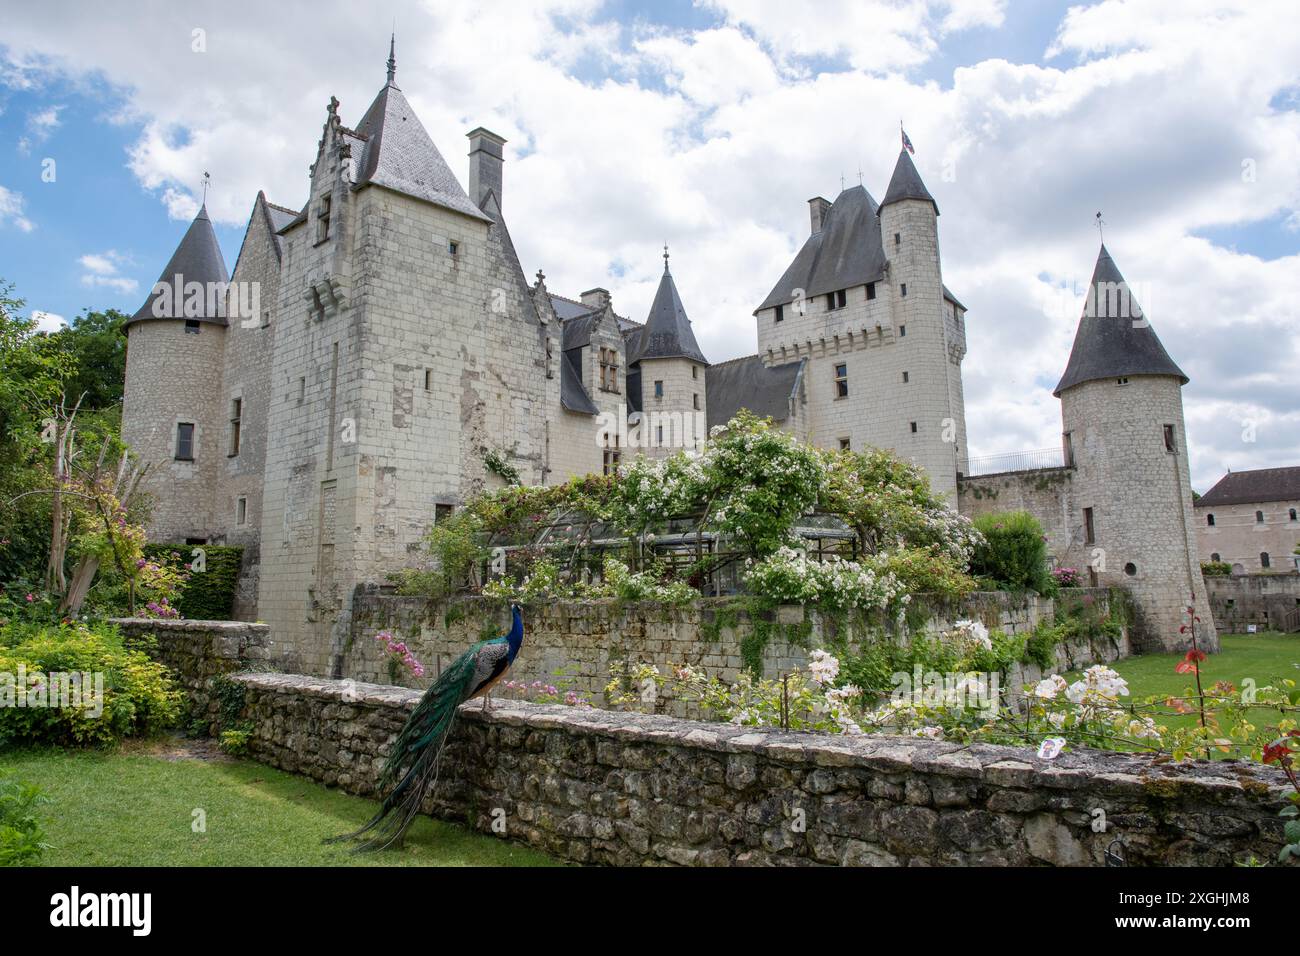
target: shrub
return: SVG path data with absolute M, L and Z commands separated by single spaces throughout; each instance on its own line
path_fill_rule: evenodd
M 976 544 L 971 564 L 972 573 L 978 578 L 986 578 L 1001 590 L 1032 590 L 1045 595 L 1053 595 L 1057 586 L 1048 570 L 1048 558 L 1046 542 L 1040 522 L 1025 510 L 1002 513 L 981 515 L 973 522 L 984 540 Z
M 1205 562 L 1200 565 L 1204 577 L 1230 576 L 1232 568 L 1230 563 L 1226 562 Z
M 174 604 L 181 617 L 192 620 L 230 620 L 242 561 L 243 547 L 233 546 L 202 545 L 204 568 L 201 572 L 193 567 L 195 546 L 179 544 L 146 545 L 145 556 L 154 562 L 179 570 L 187 571 L 188 575 Z
M 1058 587 L 1067 588 L 1078 587 L 1080 582 L 1080 574 L 1078 569 L 1070 567 L 1058 567 L 1051 570 L 1051 573 Z
M 2 779 L 0 783 L 0 867 L 35 865 L 48 844 L 44 843 L 44 833 L 35 814 L 36 807 L 49 802 L 40 792 L 38 788 L 12 779 Z
M 12 742 L 64 744 L 101 744 L 114 742 L 124 736 L 150 734 L 173 724 L 180 715 L 182 698 L 166 668 L 138 649 L 127 647 L 114 626 L 73 623 L 54 626 L 12 624 L 0 629 L 0 745 Z M 51 676 L 56 675 L 91 675 L 80 684 L 81 700 L 64 694 Z M 15 706 L 20 695 L 25 695 L 26 706 Z M 21 669 L 24 687 L 16 681 Z

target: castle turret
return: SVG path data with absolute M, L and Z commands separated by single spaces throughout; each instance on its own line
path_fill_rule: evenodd
M 663 275 L 644 327 L 641 331 L 629 360 L 639 376 L 641 421 L 636 438 L 642 451 L 651 456 L 669 454 L 683 448 L 697 448 L 706 439 L 706 371 L 708 364 L 699 347 L 669 268 L 669 255 L 665 246 Z
M 966 351 L 960 305 L 946 293 L 942 279 L 937 227 L 939 210 L 906 150 L 902 150 L 878 212 L 882 247 L 889 260 L 884 292 L 890 299 L 896 345 L 891 368 L 897 389 L 889 448 L 925 467 L 935 488 L 955 499 L 957 464 L 966 454 L 966 430 L 959 365 Z
M 122 425 L 123 439 L 141 459 L 153 466 L 145 488 L 152 496 L 154 508 L 147 532 L 153 540 L 205 543 L 216 531 L 211 492 L 217 479 L 218 460 L 224 461 L 221 403 L 228 272 L 205 206 L 190 225 L 145 302 L 123 326 L 127 346 Z
M 1218 642 L 1197 558 L 1181 388 L 1189 380 L 1166 351 L 1104 245 L 1099 254 L 1067 367 L 1054 393 L 1061 399 L 1065 450 L 1076 467 L 1070 555 L 1094 585 L 1124 587 L 1133 597 L 1138 618 L 1134 632 L 1139 650 L 1180 651 L 1191 646 L 1191 634 L 1179 632 L 1188 621 L 1185 608 L 1193 604 L 1201 621 L 1196 632 L 1201 650 L 1218 650 Z

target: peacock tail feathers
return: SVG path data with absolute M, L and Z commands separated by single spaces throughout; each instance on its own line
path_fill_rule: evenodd
M 392 787 L 375 816 L 359 830 L 326 842 L 354 839 L 375 831 L 357 850 L 382 849 L 400 843 L 412 821 L 436 783 L 441 757 L 459 706 L 490 686 L 509 667 L 523 636 L 517 608 L 511 636 L 488 639 L 476 643 L 449 665 L 426 691 L 395 740 L 381 772 L 379 783 L 381 789 Z

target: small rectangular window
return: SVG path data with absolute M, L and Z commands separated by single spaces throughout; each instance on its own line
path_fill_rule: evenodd
M 826 297 L 828 311 L 837 310 L 846 306 L 847 298 L 846 290 L 839 290 L 828 293 Z
M 917 433 L 918 429 L 917 422 L 913 421 L 910 424 L 910 429 L 911 433 Z
M 184 332 L 190 334 L 200 334 L 201 330 L 201 323 L 197 320 L 186 320 L 184 326 Z
M 298 395 L 297 400 L 298 404 L 302 404 L 305 399 L 305 377 L 300 377 L 298 384 Z
M 774 322 L 778 323 L 783 321 L 784 317 L 784 305 L 777 305 L 774 310 Z
M 1066 431 L 1063 435 L 1063 462 L 1066 467 L 1073 467 L 1074 463 L 1072 440 L 1072 433 Z
M 182 461 L 194 461 L 194 449 L 193 444 L 195 427 L 193 423 L 178 423 L 177 428 L 175 459 Z
M 1215 527 L 1215 515 L 1211 513 L 1212 514 L 1207 514 L 1206 518 L 1207 526 L 1211 527 Z
M 1096 542 L 1095 533 L 1093 508 L 1083 508 L 1083 513 L 1085 528 L 1085 544 L 1092 544 Z
M 664 396 L 664 384 L 662 380 L 656 380 L 654 383 L 654 397 L 661 400 Z
M 698 393 L 693 393 L 693 407 L 695 410 L 699 410 L 701 406 L 700 401 L 700 397 Z
M 230 409 L 230 442 L 228 456 L 233 457 L 238 455 L 240 451 L 242 408 L 242 398 L 232 398 Z
M 907 333 L 906 329 L 906 325 L 899 325 L 899 337 L 905 337 Z
M 839 438 L 839 448 L 846 451 L 851 450 L 851 442 L 850 438 Z
M 873 301 L 876 297 L 876 282 L 869 282 L 866 287 L 866 298 Z
M 331 204 L 331 197 L 327 195 L 321 197 L 317 215 L 317 232 L 316 243 L 325 242 L 329 237 L 330 216 Z
M 699 367 L 692 364 L 692 379 L 698 379 L 698 375 Z
M 1164 443 L 1166 451 L 1172 453 L 1176 453 L 1175 428 L 1173 424 L 1167 424 L 1163 426 Z
M 1255 513 L 1255 519 L 1257 524 L 1265 524 L 1265 516 L 1263 511 L 1257 510 Z
M 426 369 L 424 372 L 424 391 L 432 391 L 433 377 L 432 369 Z
M 246 497 L 238 497 L 236 503 L 236 524 L 241 526 L 246 524 L 247 520 L 247 501 Z
M 896 247 L 901 245 L 901 233 L 894 233 L 894 240 Z
M 1267 569 L 1270 568 L 1271 564 L 1270 554 L 1266 552 L 1260 552 L 1260 560 L 1261 568 Z
M 435 503 L 434 514 L 435 525 L 440 524 L 451 518 L 454 512 L 454 505 L 447 503 Z
M 459 243 L 454 240 L 449 240 L 448 245 L 448 253 L 452 256 L 457 256 L 459 249 Z
M 837 398 L 843 398 L 848 396 L 847 371 L 847 364 L 837 364 L 834 369 L 835 373 L 835 386 Z
M 614 450 L 607 450 L 603 452 L 603 473 L 605 476 L 616 474 L 618 469 L 621 458 L 621 452 Z
M 906 384 L 909 382 L 909 371 L 902 371 L 902 382 Z
M 1117 379 L 1117 386 L 1125 386 L 1129 384 L 1129 379 L 1126 377 L 1121 377 Z
M 901 297 L 907 297 L 907 287 L 906 283 L 901 283 L 900 287 Z

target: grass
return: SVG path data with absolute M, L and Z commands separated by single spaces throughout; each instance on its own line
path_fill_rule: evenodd
M 1266 633 L 1222 635 L 1220 653 L 1211 655 L 1201 665 L 1202 687 L 1208 692 L 1217 680 L 1229 680 L 1240 690 L 1245 679 L 1252 678 L 1257 688 L 1275 684 L 1284 676 L 1300 682 L 1300 634 Z M 1175 666 L 1184 659 L 1182 654 L 1153 654 L 1127 658 L 1109 665 L 1127 681 L 1130 689 L 1129 701 L 1139 701 L 1151 696 L 1184 696 L 1188 688 L 1195 689 L 1195 675 L 1176 673 Z M 1275 708 L 1254 707 L 1248 711 L 1248 719 L 1259 728 L 1276 725 L 1281 716 Z M 1172 728 L 1196 725 L 1196 715 L 1170 715 L 1158 716 L 1157 722 Z M 1079 677 L 1077 673 L 1066 677 L 1071 681 Z
M 29 750 L 0 755 L 0 777 L 11 776 L 39 786 L 52 802 L 38 809 L 51 849 L 42 856 L 44 866 L 556 866 L 556 861 L 542 853 L 452 824 L 423 817 L 412 826 L 402 850 L 353 855 L 346 846 L 322 844 L 322 838 L 357 829 L 375 811 L 377 804 L 253 762 L 226 758 L 205 759 L 161 745 L 134 743 L 114 751 L 84 750 Z M 192 827 L 198 808 L 206 813 L 206 832 L 196 833 Z

